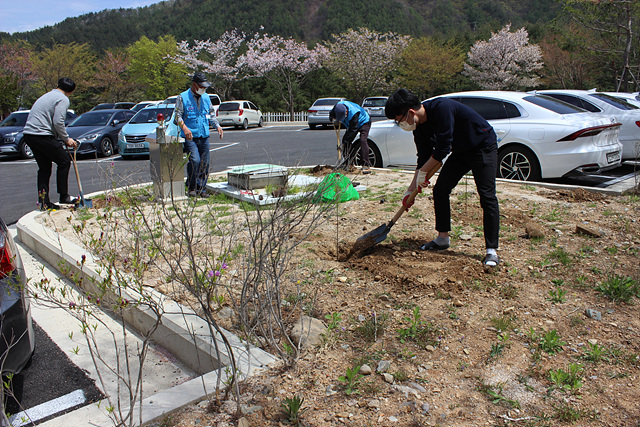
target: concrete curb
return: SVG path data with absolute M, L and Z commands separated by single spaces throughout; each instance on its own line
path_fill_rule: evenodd
M 154 340 L 164 347 L 191 369 L 204 375 L 187 382 L 144 399 L 142 405 L 142 425 L 155 421 L 185 405 L 205 399 L 207 389 L 211 392 L 226 380 L 227 374 L 221 368 L 229 365 L 229 355 L 221 354 L 222 342 L 220 337 L 211 338 L 208 325 L 188 308 L 182 307 L 155 291 L 149 290 L 153 298 L 162 303 L 165 310 L 162 322 L 154 334 Z M 32 250 L 63 274 L 71 275 L 81 279 L 85 290 L 89 291 L 102 281 L 99 265 L 92 255 L 77 245 L 35 220 L 42 212 L 34 211 L 22 217 L 16 225 L 17 235 L 21 242 Z M 256 347 L 250 346 L 228 331 L 223 331 L 226 339 L 231 343 L 241 378 L 245 378 L 253 373 L 276 363 L 278 358 Z M 105 409 L 107 402 L 100 405 L 89 405 L 41 425 L 50 426 L 112 425 Z M 155 322 L 152 312 L 134 306 L 123 312 L 123 317 L 130 326 L 139 331 L 147 330 Z M 80 261 L 84 255 L 87 259 L 82 266 Z

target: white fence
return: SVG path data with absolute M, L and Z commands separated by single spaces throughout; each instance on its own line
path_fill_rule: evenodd
M 299 112 L 294 112 L 293 118 L 292 120 L 289 112 L 284 113 L 280 112 L 263 112 L 263 120 L 268 123 L 281 122 L 292 122 L 290 121 L 299 122 L 307 122 L 307 111 L 303 111 Z

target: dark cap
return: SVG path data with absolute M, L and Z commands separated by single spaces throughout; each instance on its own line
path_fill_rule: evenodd
M 211 83 L 208 82 L 204 73 L 202 72 L 195 72 L 193 76 L 192 81 L 198 84 L 198 85 L 206 88 L 211 86 Z
M 341 121 L 346 117 L 347 113 L 347 109 L 345 105 L 341 103 L 338 103 L 334 106 L 333 111 L 333 115 L 337 120 Z

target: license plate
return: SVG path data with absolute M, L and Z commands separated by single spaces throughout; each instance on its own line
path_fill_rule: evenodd
M 128 143 L 127 146 L 128 149 L 133 149 L 144 148 L 144 144 L 142 143 Z
M 607 162 L 610 163 L 614 163 L 619 162 L 621 158 L 620 156 L 620 152 L 613 152 L 611 153 L 607 153 Z

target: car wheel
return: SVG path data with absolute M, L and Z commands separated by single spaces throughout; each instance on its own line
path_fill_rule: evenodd
M 113 145 L 111 139 L 107 137 L 103 137 L 100 141 L 98 151 L 100 156 L 106 157 L 110 157 L 113 153 Z
M 263 119 L 261 116 L 258 123 L 258 127 L 263 127 Z
M 316 127 L 316 125 L 314 124 L 309 124 L 309 128 L 312 130 L 314 130 Z
M 539 163 L 535 154 L 528 148 L 520 146 L 512 146 L 500 151 L 498 155 L 498 166 L 497 177 L 507 179 L 527 181 L 536 181 L 541 179 L 541 173 Z
M 382 158 L 380 152 L 378 148 L 374 142 L 368 139 L 369 151 L 369 161 L 372 167 L 382 167 Z M 356 165 L 363 165 L 361 148 L 359 148 L 356 157 Z
M 34 158 L 33 157 L 33 153 L 29 146 L 25 143 L 27 142 L 22 141 L 19 146 L 19 148 L 20 156 L 24 159 Z
M 247 128 L 248 130 L 248 120 L 245 118 L 242 124 L 242 128 L 246 130 Z

